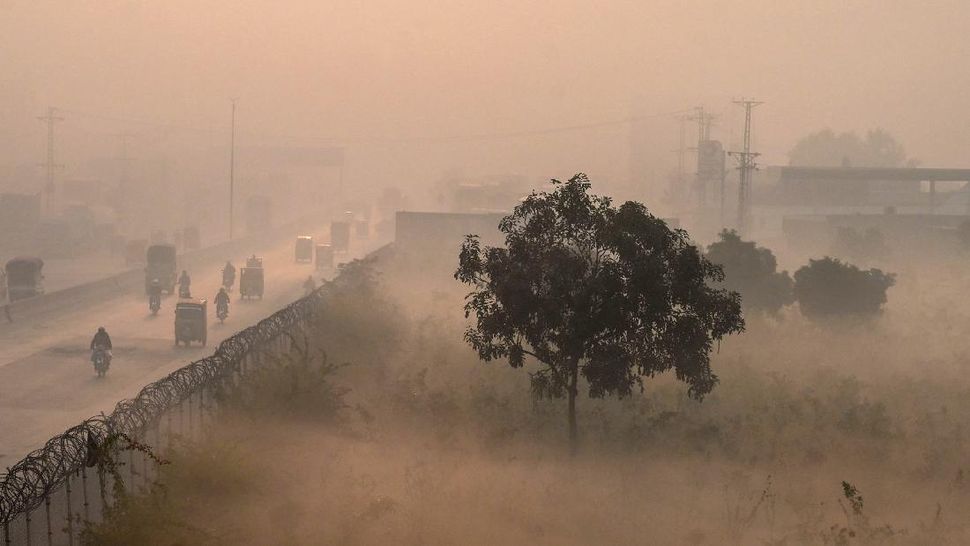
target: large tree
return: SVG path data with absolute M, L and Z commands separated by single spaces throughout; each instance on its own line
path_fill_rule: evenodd
M 472 287 L 465 306 L 466 318 L 474 314 L 476 322 L 464 336 L 484 361 L 505 358 L 514 369 L 522 367 L 529 356 L 538 363 L 538 370 L 530 374 L 532 394 L 537 398 L 568 398 L 569 437 L 574 450 L 577 444 L 576 401 L 582 376 L 590 397 L 627 396 L 647 378 L 672 369 L 688 386 L 688 395 L 700 399 L 714 387 L 718 379 L 711 369 L 709 355 L 715 341 L 744 329 L 738 294 L 711 286 L 724 278 L 720 267 L 705 259 L 683 230 L 673 230 L 639 203 L 629 201 L 615 208 L 609 198 L 591 195 L 589 178 L 579 173 L 566 182 L 553 180 L 553 191 L 530 194 L 498 226 L 505 235 L 505 247 L 483 247 L 476 235 L 469 235 L 462 246 L 456 278 Z

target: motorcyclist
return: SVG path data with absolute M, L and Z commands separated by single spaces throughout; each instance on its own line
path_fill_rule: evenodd
M 314 279 L 311 274 L 306 280 L 303 285 L 306 295 L 311 294 L 316 288 L 316 284 Z
M 215 296 L 214 301 L 216 305 L 217 312 L 224 311 L 228 316 L 228 310 L 230 299 L 228 293 L 224 287 L 219 289 L 219 293 Z
M 227 261 L 225 266 L 223 270 L 223 282 L 224 286 L 230 287 L 234 284 L 236 272 L 236 270 L 231 261 Z
M 183 270 L 178 280 L 180 297 L 186 298 L 191 297 L 190 287 L 191 283 L 191 280 L 186 270 Z
M 103 351 L 105 355 L 106 361 L 109 364 L 111 359 L 112 342 L 105 328 L 101 325 L 91 341 L 90 346 L 92 353 L 92 362 L 93 362 L 98 351 Z
M 217 307 L 218 308 L 223 306 L 227 308 L 230 302 L 230 299 L 228 293 L 224 287 L 219 289 L 219 293 L 215 296 L 214 301 Z
M 149 306 L 156 305 L 160 306 L 160 302 L 162 291 L 161 283 L 159 279 L 156 278 L 151 281 L 148 291 L 149 299 Z

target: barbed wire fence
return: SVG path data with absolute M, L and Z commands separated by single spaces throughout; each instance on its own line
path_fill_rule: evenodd
M 320 288 L 223 341 L 211 356 L 193 362 L 146 386 L 133 398 L 118 402 L 111 414 L 92 417 L 56 436 L 0 475 L 0 527 L 4 546 L 78 544 L 85 525 L 102 521 L 106 511 L 116 499 L 114 487 L 119 486 L 132 493 L 147 490 L 157 474 L 157 464 L 149 450 L 132 449 L 132 445 L 148 445 L 158 448 L 168 448 L 176 438 L 198 438 L 220 402 L 217 394 L 237 384 L 251 370 L 267 358 L 289 352 L 297 333 L 304 332 L 320 306 L 330 283 L 324 283 Z M 107 473 L 102 465 L 105 449 L 111 457 L 120 459 L 118 474 Z M 118 438 L 125 438 L 131 445 L 126 446 L 114 442 Z

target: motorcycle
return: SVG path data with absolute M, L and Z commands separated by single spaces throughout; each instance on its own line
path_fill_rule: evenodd
M 98 347 L 94 349 L 92 356 L 92 361 L 98 378 L 102 378 L 105 376 L 110 364 L 110 352 L 106 349 Z
M 180 285 L 179 288 L 179 297 L 182 298 L 191 298 L 191 294 L 189 285 Z
M 151 295 L 149 298 L 149 307 L 152 315 L 156 315 L 160 309 L 160 296 L 156 295 Z
M 220 323 L 224 323 L 224 321 L 227 317 L 229 312 L 228 305 L 224 304 L 218 304 L 216 313 Z
M 235 278 L 235 274 L 223 271 L 223 278 L 222 285 L 226 290 L 227 292 L 231 292 L 232 287 L 234 284 Z

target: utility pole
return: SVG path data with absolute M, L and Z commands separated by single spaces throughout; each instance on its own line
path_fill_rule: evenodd
M 694 107 L 695 114 L 688 117 L 689 120 L 696 121 L 698 125 L 698 142 L 710 140 L 710 129 L 715 117 L 712 113 L 706 112 L 704 106 Z
M 229 214 L 229 240 L 233 240 L 234 230 L 234 161 L 235 147 L 234 143 L 235 139 L 235 122 L 236 100 L 234 97 L 232 101 L 231 135 L 230 158 L 230 163 Z
M 739 186 L 737 227 L 739 234 L 743 234 L 745 229 L 750 207 L 750 196 L 751 174 L 756 168 L 755 159 L 761 154 L 750 151 L 751 119 L 751 112 L 754 107 L 764 103 L 756 100 L 743 98 L 733 102 L 745 108 L 745 121 L 743 141 L 743 152 L 729 152 L 730 155 L 736 158 L 739 164 L 740 178 Z
M 689 116 L 682 115 L 677 117 L 679 124 L 679 147 L 677 151 L 678 157 L 677 186 L 675 195 L 679 201 L 680 192 L 684 191 L 686 176 L 686 156 L 687 152 L 686 141 L 686 123 L 690 120 Z
M 697 122 L 697 168 L 695 174 L 695 178 L 694 191 L 698 207 L 703 209 L 707 204 L 707 180 L 703 179 L 701 171 L 701 163 L 703 159 L 702 151 L 705 142 L 710 141 L 710 130 L 715 116 L 711 112 L 706 112 L 703 106 L 694 107 L 695 114 L 686 118 L 686 119 Z
M 53 196 L 55 192 L 54 174 L 55 170 L 64 166 L 55 163 L 54 144 L 54 123 L 65 119 L 56 115 L 57 111 L 55 107 L 48 107 L 47 116 L 40 116 L 36 118 L 47 123 L 47 158 L 46 163 L 41 166 L 46 166 L 45 207 L 49 215 L 53 212 Z
M 126 133 L 122 133 L 117 135 L 120 140 L 121 147 L 120 156 L 116 159 L 121 162 L 121 169 L 120 178 L 115 196 L 115 206 L 116 214 L 121 220 L 126 220 L 124 212 L 127 208 L 127 197 L 129 181 L 129 164 L 132 160 L 128 153 L 128 146 L 129 140 L 133 135 Z

